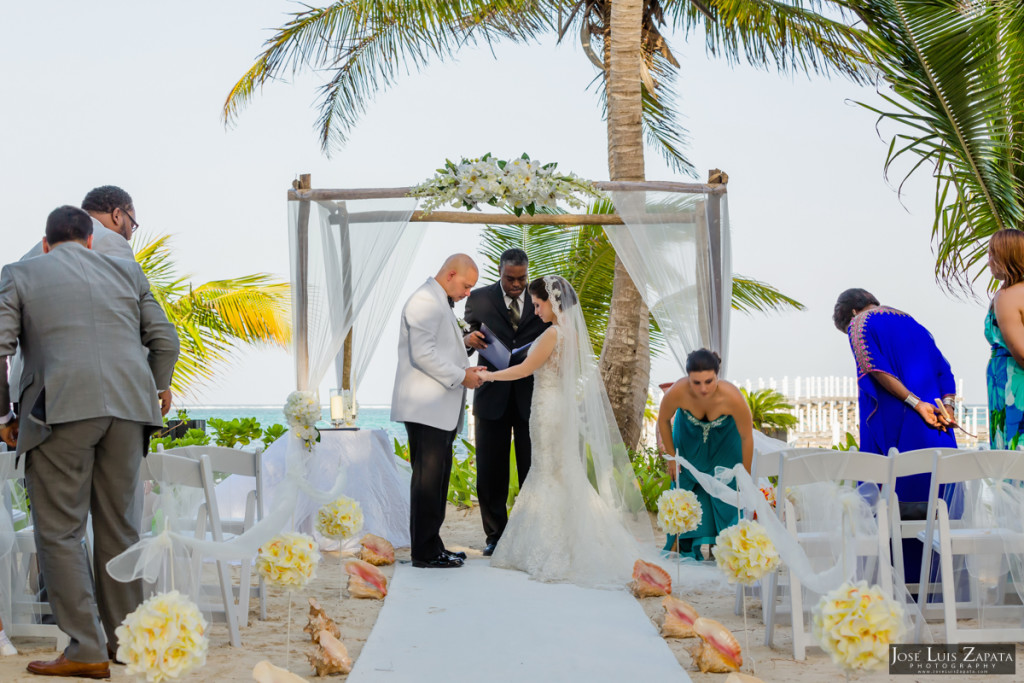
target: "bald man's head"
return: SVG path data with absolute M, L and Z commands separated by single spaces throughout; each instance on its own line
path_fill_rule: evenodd
M 468 296 L 472 288 L 478 280 L 478 267 L 471 257 L 465 254 L 457 253 L 448 257 L 439 271 L 435 278 L 449 296 L 455 301 L 459 301 Z

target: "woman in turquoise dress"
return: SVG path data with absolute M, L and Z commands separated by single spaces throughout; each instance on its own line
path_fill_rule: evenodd
M 732 469 L 740 462 L 750 472 L 753 449 L 753 424 L 748 405 L 740 390 L 729 382 L 719 379 L 720 358 L 717 354 L 701 348 L 688 356 L 686 366 L 687 375 L 666 391 L 659 410 L 658 426 L 663 448 L 668 455 L 680 454 L 701 471 L 713 475 L 717 467 Z M 668 537 L 665 550 L 677 550 L 682 555 L 701 560 L 700 547 L 706 544 L 713 547 L 720 531 L 738 522 L 738 512 L 735 506 L 713 498 L 684 470 L 680 472 L 673 461 L 672 467 L 673 487 L 693 491 L 702 507 L 703 513 L 700 525 L 692 532 Z
M 1024 233 L 1013 228 L 996 232 L 990 239 L 988 256 L 990 272 L 1002 284 L 994 296 L 985 321 L 985 336 L 991 347 L 991 355 L 987 370 L 987 388 L 989 412 L 990 448 L 1015 450 L 1024 444 L 1022 437 L 1024 430 L 1024 336 Z

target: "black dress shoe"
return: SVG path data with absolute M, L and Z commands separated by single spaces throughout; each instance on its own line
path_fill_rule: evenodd
M 446 549 L 442 552 L 446 555 L 450 557 L 457 558 L 464 561 L 468 558 L 465 552 L 459 551 L 454 552 Z
M 444 553 L 434 558 L 427 560 L 412 559 L 412 563 L 413 567 L 420 568 L 454 568 L 463 566 L 463 560 L 453 556 L 449 556 Z
M 492 555 L 496 547 L 496 543 L 488 543 L 482 552 L 483 556 L 488 557 Z

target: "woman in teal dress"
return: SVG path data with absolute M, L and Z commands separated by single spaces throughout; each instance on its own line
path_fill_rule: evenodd
M 991 355 L 987 371 L 987 387 L 989 411 L 990 448 L 1015 450 L 1024 444 L 1024 362 L 1024 233 L 1013 228 L 996 232 L 990 239 L 988 256 L 990 272 L 1002 284 L 994 296 L 985 321 L 985 336 L 991 347 Z
M 750 472 L 753 448 L 751 415 L 746 401 L 741 392 L 732 384 L 719 378 L 720 359 L 718 354 L 701 348 L 688 356 L 686 366 L 687 375 L 666 391 L 659 410 L 658 426 L 664 451 L 669 455 L 680 454 L 701 471 L 713 475 L 717 466 L 732 470 L 740 462 Z M 710 497 L 688 472 L 679 470 L 672 462 L 673 486 L 694 492 L 703 509 L 701 524 L 694 531 L 669 537 L 664 550 L 677 550 L 682 555 L 701 560 L 700 547 L 705 544 L 714 547 L 718 533 L 739 521 L 737 507 Z

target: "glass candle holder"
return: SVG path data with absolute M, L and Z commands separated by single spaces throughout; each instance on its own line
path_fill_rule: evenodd
M 330 416 L 332 427 L 338 428 L 346 421 L 345 414 L 345 408 L 344 393 L 349 393 L 339 389 L 330 389 Z

